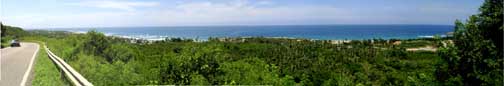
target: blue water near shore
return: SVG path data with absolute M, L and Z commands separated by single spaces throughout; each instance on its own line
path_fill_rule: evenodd
M 95 28 L 97 31 L 102 32 L 108 35 L 118 36 L 130 38 L 138 38 L 155 40 L 163 39 L 169 37 L 174 37 L 205 40 L 210 37 L 276 37 L 299 38 L 311 39 L 330 40 L 342 40 L 349 39 L 353 40 L 370 39 L 378 38 L 385 39 L 408 39 L 426 37 L 430 37 L 434 35 L 443 35 L 449 32 L 453 31 L 454 26 L 448 25 L 279 25 L 275 26 L 202 26 L 168 27 L 117 27 Z M 52 30 L 64 30 L 74 32 L 86 32 L 92 29 L 90 28 L 61 28 Z

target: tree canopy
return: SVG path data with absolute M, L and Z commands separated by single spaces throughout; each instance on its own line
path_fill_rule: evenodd
M 480 13 L 475 15 L 470 16 L 468 20 L 464 23 L 460 21 L 455 21 L 455 26 L 456 24 L 453 42 L 454 45 L 450 45 L 446 47 L 440 51 L 440 55 L 448 64 L 441 66 L 438 70 L 438 79 L 449 82 L 458 82 L 459 84 L 470 85 L 503 85 L 504 80 L 503 71 L 503 66 L 504 62 L 503 55 L 503 33 L 504 29 L 503 24 L 503 0 L 486 0 L 479 10 L 480 10 Z

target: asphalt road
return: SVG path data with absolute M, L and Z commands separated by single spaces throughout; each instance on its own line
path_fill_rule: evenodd
M 39 48 L 39 45 L 35 43 L 23 43 L 25 42 L 21 43 L 21 47 L 15 47 L 5 48 L 0 50 L 1 57 L 0 58 L 0 74 L 1 72 L 0 79 L 0 86 L 18 86 L 26 84 L 29 85 L 30 81 L 31 81 L 29 77 L 32 76 L 32 68 L 34 58 L 35 58 Z

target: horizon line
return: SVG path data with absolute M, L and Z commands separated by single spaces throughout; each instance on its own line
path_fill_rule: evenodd
M 78 29 L 87 28 L 93 29 L 104 28 L 125 28 L 144 27 L 238 27 L 257 26 L 342 26 L 349 25 L 356 26 L 361 25 L 365 26 L 372 25 L 415 25 L 434 26 L 454 26 L 453 24 L 449 25 L 451 24 L 261 24 L 259 25 L 161 25 L 143 26 L 106 26 L 88 27 L 53 27 L 35 28 L 24 28 L 22 27 L 20 28 L 27 29 L 35 30 L 40 29 L 65 29 L 74 28 Z M 17 27 L 16 25 L 15 27 Z

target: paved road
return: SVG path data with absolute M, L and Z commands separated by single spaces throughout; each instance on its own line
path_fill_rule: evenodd
M 33 74 L 29 74 L 34 70 L 28 68 L 34 68 L 29 66 L 33 65 L 33 61 L 39 48 L 39 45 L 34 43 L 21 43 L 21 47 L 14 47 L 2 49 L 0 51 L 1 56 L 0 59 L 0 68 L 1 66 L 0 73 L 1 73 L 0 78 L 0 86 L 18 86 L 22 85 L 22 82 L 30 82 L 31 80 L 27 77 L 32 75 Z M 26 71 L 31 70 L 30 72 Z

